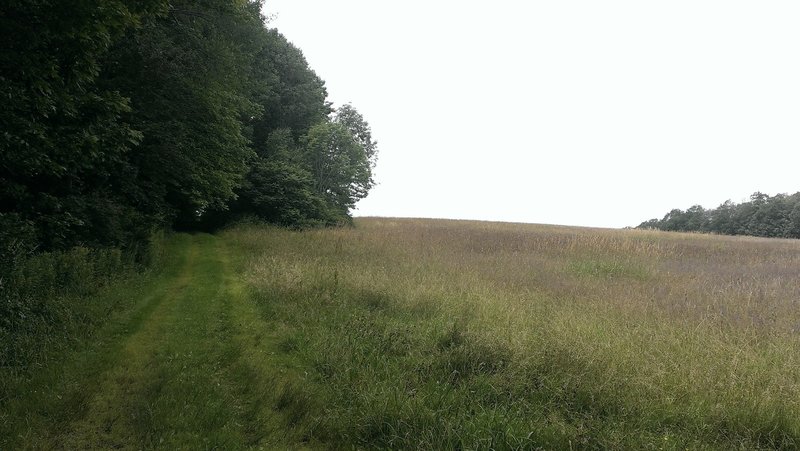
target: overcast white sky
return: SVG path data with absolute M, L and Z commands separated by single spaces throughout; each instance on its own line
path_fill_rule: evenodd
M 800 190 L 800 1 L 671 0 L 667 1 L 485 1 L 266 0 L 265 14 L 274 16 L 271 24 L 303 51 L 311 67 L 326 82 L 330 99 L 337 105 L 350 102 L 366 117 L 380 146 L 376 176 L 378 184 L 359 205 L 355 215 L 457 218 L 609 227 L 629 226 L 696 203 L 713 208 L 729 198 L 738 202 L 758 190 L 771 194 Z

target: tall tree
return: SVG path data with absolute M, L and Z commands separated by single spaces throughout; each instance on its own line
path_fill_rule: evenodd
M 310 68 L 301 51 L 276 30 L 261 28 L 257 36 L 250 40 L 258 45 L 249 68 L 250 72 L 248 79 L 249 97 L 260 111 L 248 121 L 255 156 L 248 161 L 248 171 L 241 186 L 236 191 L 237 199 L 231 202 L 229 210 L 213 209 L 203 216 L 203 225 L 211 229 L 238 217 L 252 215 L 266 221 L 287 226 L 300 227 L 334 223 L 338 221 L 314 188 L 314 181 L 306 162 L 300 141 L 306 136 L 313 125 L 327 121 L 331 110 L 324 83 Z
M 113 0 L 98 2 L 9 0 L 0 6 L 0 32 L 5 44 L 0 50 L 0 95 L 9 101 L 0 104 L 0 151 L 0 242 L 0 249 L 21 240 L 45 250 L 79 245 L 123 245 L 144 240 L 155 226 L 195 227 L 214 215 L 217 222 L 230 220 L 234 215 L 223 213 L 231 205 L 237 214 L 254 214 L 274 223 L 299 226 L 339 222 L 373 185 L 371 173 L 377 151 L 369 126 L 355 109 L 347 105 L 333 115 L 323 81 L 309 68 L 301 52 L 276 31 L 265 27 L 259 0 Z
M 250 69 L 262 27 L 260 17 L 247 3 L 218 0 L 195 2 L 174 0 L 166 17 L 150 21 L 134 33 L 130 34 L 116 46 L 106 83 L 116 86 L 132 99 L 133 109 L 129 121 L 143 133 L 143 139 L 133 159 L 139 178 L 139 193 L 148 211 L 188 226 L 205 211 L 213 208 L 222 209 L 231 200 L 247 169 L 247 162 L 253 155 L 246 126 L 250 118 L 258 116 L 259 108 L 250 99 Z
M 207 220 L 212 227 L 221 225 L 232 217 L 254 216 L 267 222 L 289 227 L 306 227 L 329 224 L 336 221 L 328 209 L 322 197 L 315 192 L 312 174 L 306 167 L 302 158 L 302 154 L 289 129 L 279 129 L 271 134 L 263 144 L 262 151 L 251 163 L 249 171 L 242 186 L 238 189 L 238 199 L 231 204 L 230 215 L 213 212 Z
M 371 128 L 362 115 L 350 104 L 346 104 L 336 110 L 333 121 L 343 125 L 347 128 L 364 150 L 366 157 L 369 162 L 371 167 L 374 168 L 377 156 L 377 142 L 372 139 L 372 135 Z
M 346 217 L 357 201 L 365 197 L 373 186 L 372 170 L 378 150 L 369 133 L 369 126 L 350 105 L 343 110 L 345 114 L 336 114 L 333 121 L 319 124 L 310 130 L 305 143 L 307 161 L 314 177 L 317 192 L 322 195 L 333 209 L 339 212 Z
M 253 126 L 255 147 L 260 152 L 264 151 L 263 147 L 270 134 L 276 130 L 287 129 L 291 131 L 292 137 L 296 140 L 307 134 L 309 129 L 314 125 L 325 120 L 332 111 L 330 104 L 327 100 L 327 91 L 324 83 L 309 66 L 302 52 L 275 29 L 264 30 L 261 50 L 255 55 L 253 78 L 255 95 L 254 100 L 262 109 L 263 113 L 255 120 Z

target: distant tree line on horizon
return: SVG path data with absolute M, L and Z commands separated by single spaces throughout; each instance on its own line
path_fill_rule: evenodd
M 654 229 L 667 231 L 700 232 L 730 235 L 745 235 L 763 237 L 800 238 L 800 192 L 791 195 L 779 194 L 771 197 L 761 192 L 756 192 L 750 196 L 750 200 L 738 204 L 728 200 L 715 209 L 706 209 L 699 205 L 695 205 L 685 210 L 673 209 L 661 219 L 651 219 L 640 224 L 637 229 Z
M 113 0 L 94 2 L 9 0 L 0 7 L 0 96 L 0 255 L 5 261 L 21 254 L 69 249 L 75 246 L 133 249 L 148 240 L 154 229 L 208 229 L 253 216 L 282 226 L 302 227 L 348 223 L 351 209 L 373 186 L 372 171 L 378 150 L 368 124 L 352 105 L 332 109 L 324 83 L 309 67 L 301 51 L 265 23 L 261 0 Z

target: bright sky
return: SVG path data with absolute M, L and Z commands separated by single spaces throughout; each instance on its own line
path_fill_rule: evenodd
M 358 206 L 357 216 L 401 216 L 475 219 L 609 227 L 632 226 L 673 209 L 699 204 L 713 208 L 727 199 L 742 201 L 755 191 L 773 194 L 800 190 L 800 1 L 679 0 L 663 1 L 483 1 L 267 0 L 265 14 L 274 16 L 271 24 L 303 51 L 311 67 L 325 82 L 334 105 L 350 102 L 366 117 L 379 144 L 379 159 L 375 174 L 378 184 Z

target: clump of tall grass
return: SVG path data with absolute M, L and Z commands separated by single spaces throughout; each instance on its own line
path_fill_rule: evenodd
M 5 376 L 23 373 L 33 367 L 42 366 L 53 349 L 66 346 L 78 335 L 88 333 L 100 324 L 116 306 L 88 302 L 87 298 L 108 286 L 112 282 L 143 268 L 153 265 L 160 259 L 163 236 L 154 234 L 151 241 L 134 249 L 98 248 L 76 247 L 68 250 L 35 253 L 9 242 L 3 252 L 3 260 L 0 265 L 0 368 Z

